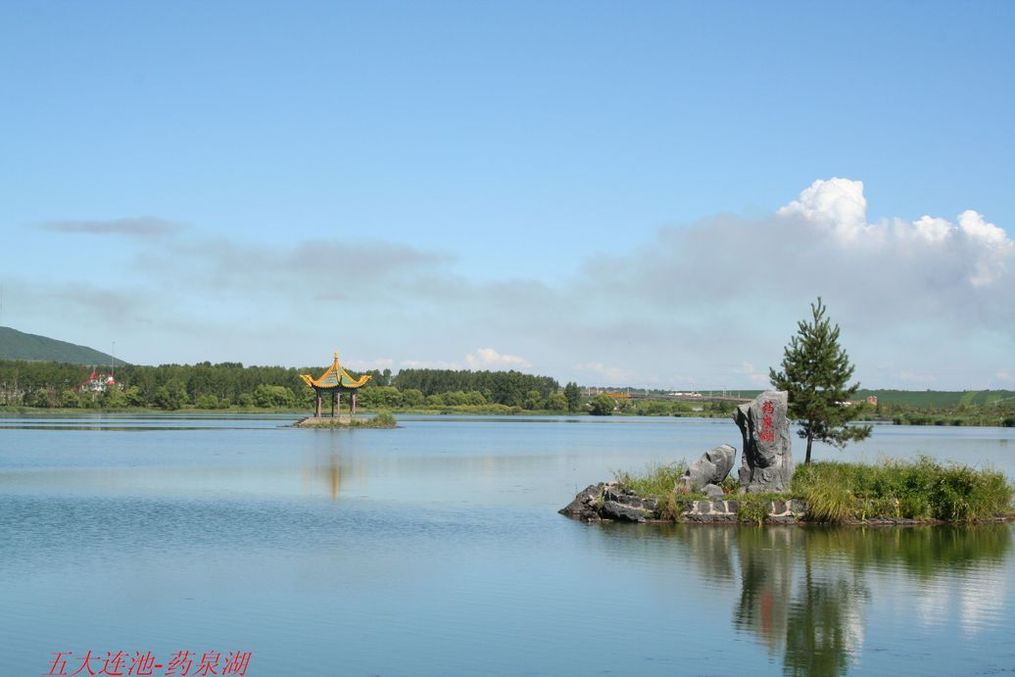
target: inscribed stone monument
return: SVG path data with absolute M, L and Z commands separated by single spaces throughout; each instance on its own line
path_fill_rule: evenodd
M 751 402 L 738 406 L 733 416 L 743 436 L 742 459 L 739 474 L 740 485 L 749 493 L 772 492 L 781 492 L 789 490 L 793 471 L 792 448 L 787 414 L 788 396 L 785 391 L 765 391 Z

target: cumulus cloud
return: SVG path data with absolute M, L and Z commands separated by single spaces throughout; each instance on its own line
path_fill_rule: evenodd
M 593 258 L 584 271 L 600 293 L 616 292 L 631 299 L 666 307 L 683 306 L 707 314 L 753 302 L 751 319 L 740 317 L 740 321 L 764 323 L 774 310 L 790 302 L 795 307 L 819 294 L 834 300 L 840 310 L 845 303 L 859 323 L 872 324 L 918 318 L 970 323 L 1000 329 L 1011 329 L 1015 318 L 1015 306 L 1009 299 L 1015 284 L 1015 244 L 1003 230 L 972 210 L 962 212 L 954 221 L 925 215 L 913 221 L 898 218 L 869 221 L 862 182 L 835 178 L 817 181 L 769 218 L 752 221 L 730 217 L 707 220 L 686 228 L 662 229 L 653 242 L 629 255 Z M 679 298 L 680 291 L 694 290 L 690 300 Z
M 905 259 L 915 268 L 931 273 L 938 267 L 948 268 L 959 275 L 959 281 L 976 287 L 987 286 L 1010 274 L 1015 261 L 1015 244 L 1000 227 L 986 221 L 982 215 L 973 210 L 962 211 L 954 223 L 943 218 L 924 215 L 912 222 L 897 218 L 869 224 L 863 182 L 840 178 L 816 181 L 795 200 L 777 211 L 778 218 L 802 221 L 810 227 L 812 240 L 828 232 L 835 239 L 839 255 L 845 257 L 871 256 L 892 260 Z
M 474 370 L 495 369 L 513 369 L 528 368 L 533 365 L 526 359 L 520 356 L 498 353 L 494 348 L 480 348 L 475 351 L 465 356 L 465 361 L 469 368 Z
M 78 234 L 107 235 L 121 235 L 146 238 L 166 235 L 180 230 L 180 225 L 169 221 L 152 217 L 136 217 L 110 220 L 76 220 L 47 222 L 37 225 L 40 229 L 54 232 Z
M 863 192 L 863 182 L 840 178 L 833 178 L 828 180 L 817 180 L 800 194 L 799 198 L 779 209 L 777 215 L 786 218 L 800 217 L 819 227 L 828 229 L 844 242 L 852 241 L 869 232 L 870 226 L 867 222 L 867 202 Z

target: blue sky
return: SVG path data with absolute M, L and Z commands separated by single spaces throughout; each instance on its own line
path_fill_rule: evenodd
M 823 294 L 865 386 L 918 388 L 1015 387 L 1014 137 L 1015 5 L 1006 2 L 837 4 L 797 3 L 81 3 L 7 2 L 0 5 L 0 222 L 4 303 L 0 324 L 104 348 L 113 343 L 126 360 L 149 363 L 236 360 L 248 363 L 323 364 L 334 348 L 359 366 L 514 367 L 587 383 L 709 388 L 758 386 L 814 297 Z

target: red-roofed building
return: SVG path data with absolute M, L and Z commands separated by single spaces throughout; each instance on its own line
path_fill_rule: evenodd
M 100 373 L 93 369 L 90 374 L 87 380 L 82 383 L 79 388 L 80 391 L 98 393 L 104 392 L 109 388 L 118 385 L 112 374 L 108 374 Z

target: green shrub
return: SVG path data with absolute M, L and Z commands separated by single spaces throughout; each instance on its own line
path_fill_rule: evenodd
M 389 411 L 384 410 L 377 413 L 370 421 L 372 427 L 396 427 L 397 422 L 393 414 Z
M 740 488 L 740 481 L 731 474 L 726 477 L 719 485 L 726 494 L 735 494 Z
M 780 494 L 764 493 L 756 493 L 754 494 L 743 494 L 737 497 L 737 518 L 739 522 L 760 526 L 764 524 L 765 519 L 769 512 L 773 500 L 786 498 Z
M 666 519 L 676 521 L 693 506 L 695 500 L 703 499 L 703 496 L 695 494 L 686 494 L 672 491 L 664 497 L 660 499 L 657 509 L 658 516 L 662 519 Z

